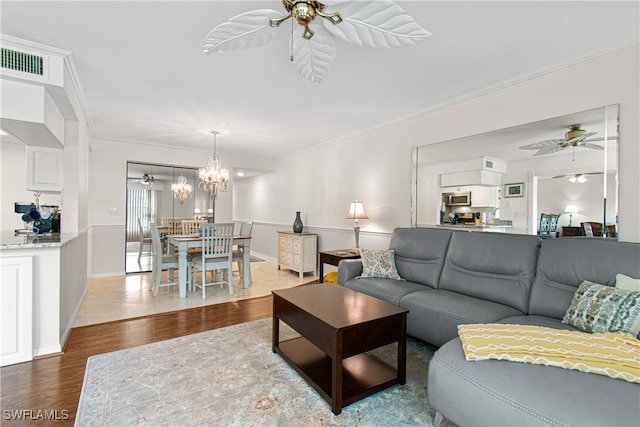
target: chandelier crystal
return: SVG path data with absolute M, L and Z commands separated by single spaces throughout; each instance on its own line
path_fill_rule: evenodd
M 199 169 L 199 188 L 210 193 L 211 199 L 217 199 L 219 192 L 228 190 L 229 174 L 229 170 L 221 168 L 221 163 L 216 154 L 216 137 L 219 132 L 215 131 L 210 132 L 214 135 L 214 144 L 213 157 L 209 159 L 207 167 Z
M 173 193 L 174 198 L 179 199 L 181 205 L 184 204 L 185 199 L 186 199 L 192 195 L 192 186 L 187 183 L 187 178 L 183 175 L 178 176 L 178 182 L 171 185 L 171 189 Z

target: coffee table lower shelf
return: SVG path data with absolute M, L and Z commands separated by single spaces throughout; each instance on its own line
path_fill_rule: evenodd
M 346 406 L 392 385 L 400 383 L 397 369 L 374 355 L 366 352 L 342 360 L 342 387 L 341 406 Z M 332 358 L 303 337 L 293 339 L 279 342 L 275 349 L 285 360 L 290 365 L 332 406 Z

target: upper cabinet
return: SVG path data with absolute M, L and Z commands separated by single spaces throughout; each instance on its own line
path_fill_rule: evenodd
M 479 186 L 471 186 L 471 208 L 480 207 L 496 207 L 500 206 L 499 191 L 500 187 L 496 186 L 491 187 Z
M 27 154 L 27 190 L 41 192 L 61 192 L 63 187 L 62 183 L 63 171 L 63 150 L 43 147 L 31 146 L 26 146 Z

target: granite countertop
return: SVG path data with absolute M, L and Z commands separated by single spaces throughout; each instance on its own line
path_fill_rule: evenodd
M 476 225 L 472 223 L 466 224 L 458 224 L 445 223 L 441 224 L 435 224 L 436 227 L 446 228 L 465 229 L 490 229 L 511 228 L 513 224 L 484 224 Z
M 0 250 L 11 249 L 49 248 L 62 247 L 79 235 L 76 233 L 53 233 L 40 235 L 26 234 L 18 234 L 17 236 L 13 230 L 0 232 Z

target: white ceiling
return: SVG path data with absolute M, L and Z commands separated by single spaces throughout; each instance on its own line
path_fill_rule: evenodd
M 374 49 L 338 42 L 338 53 L 324 82 L 316 85 L 300 76 L 288 60 L 289 24 L 282 26 L 277 39 L 268 46 L 207 56 L 202 53 L 203 38 L 215 26 L 240 13 L 259 8 L 281 9 L 280 1 L 66 1 L 0 1 L 1 33 L 72 52 L 93 137 L 210 150 L 213 143 L 207 130 L 219 129 L 218 149 L 220 153 L 277 157 L 397 120 L 620 48 L 639 42 L 639 1 L 585 1 L 486 2 L 436 1 L 397 2 L 433 35 L 418 45 L 394 49 Z

